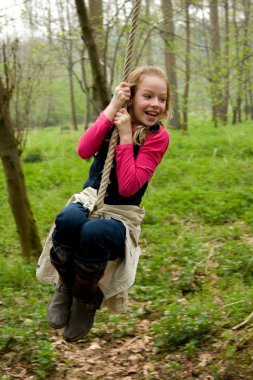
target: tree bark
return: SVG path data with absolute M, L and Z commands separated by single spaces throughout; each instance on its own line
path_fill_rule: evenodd
M 74 67 L 73 60 L 73 41 L 71 37 L 72 35 L 72 30 L 71 19 L 69 10 L 69 6 L 67 3 L 67 15 L 68 29 L 70 34 L 68 50 L 68 58 L 67 56 L 68 62 L 68 71 L 69 81 L 70 95 L 71 115 L 72 126 L 75 131 L 79 130 L 78 129 L 77 117 L 76 113 L 75 98 L 74 86 L 74 82 L 73 65 Z
M 186 28 L 186 47 L 185 68 L 185 79 L 184 92 L 182 102 L 182 112 L 183 120 L 182 127 L 186 132 L 188 128 L 188 101 L 190 82 L 190 19 L 189 10 L 190 2 L 189 0 L 185 0 L 185 6 Z
M 97 47 L 98 56 L 102 66 L 103 72 L 104 77 L 107 78 L 106 71 L 106 67 L 107 63 L 106 61 L 105 46 L 105 42 L 103 30 L 103 13 L 102 0 L 89 0 L 89 14 L 90 26 L 92 30 L 94 37 L 94 41 Z M 91 108 L 90 117 L 94 120 L 97 115 L 97 111 L 100 107 L 100 103 L 98 91 L 99 91 L 97 86 L 95 82 L 95 78 L 94 77 L 91 89 L 92 101 L 94 106 Z
M 180 115 L 179 110 L 178 91 L 177 70 L 175 48 L 175 31 L 173 15 L 173 8 L 171 0 L 161 0 L 161 3 L 163 15 L 163 26 L 165 41 L 165 63 L 166 71 L 170 84 L 173 96 L 173 116 L 171 120 L 170 119 L 170 124 L 177 128 L 181 128 Z
M 94 83 L 100 104 L 100 110 L 105 108 L 108 104 L 110 100 L 107 82 L 104 73 L 104 68 L 99 58 L 98 48 L 94 39 L 93 32 L 88 16 L 88 14 L 84 0 L 75 0 L 76 7 L 79 21 L 82 32 L 82 38 L 87 48 L 90 60 L 91 67 L 93 78 Z
M 73 67 L 74 69 L 73 56 L 73 30 L 70 13 L 69 4 L 66 4 L 66 8 L 64 8 L 64 1 L 58 1 L 57 5 L 60 22 L 61 30 L 63 36 L 62 38 L 62 42 L 65 53 L 66 61 L 66 65 L 68 74 L 69 84 L 69 98 L 71 110 L 71 123 L 73 130 L 77 131 L 78 127 L 75 102 L 74 83 L 74 72 Z
M 78 129 L 77 117 L 76 112 L 75 99 L 74 84 L 73 71 L 73 67 L 72 56 L 69 56 L 68 69 L 69 82 L 70 96 L 71 114 L 71 119 L 73 130 L 77 131 Z
M 239 73 L 239 82 L 238 95 L 238 99 L 237 103 L 240 110 L 240 116 L 242 115 L 241 106 L 243 102 L 243 99 L 247 97 L 247 89 L 248 85 L 251 80 L 251 77 L 249 67 L 247 63 L 251 55 L 250 49 L 251 43 L 249 35 L 250 22 L 251 16 L 251 0 L 244 0 L 243 3 L 243 11 L 244 17 L 242 31 L 243 36 L 242 47 L 241 55 L 238 69 Z M 242 122 L 242 116 L 239 121 Z M 246 109 L 246 103 L 245 106 Z
M 224 97 L 223 102 L 222 119 L 225 125 L 226 123 L 227 125 L 228 113 L 229 95 L 230 89 L 230 85 L 229 81 L 230 73 L 229 52 L 230 54 L 229 44 L 230 40 L 229 33 L 229 2 L 228 0 L 224 0 L 225 16 L 225 46 L 224 50 L 225 52 L 225 56 L 224 63 L 225 61 L 224 88 Z
M 95 33 L 94 37 L 98 48 L 98 53 L 100 58 L 103 62 L 105 65 L 106 59 L 104 52 L 104 38 L 103 17 L 103 11 L 102 0 L 89 0 L 89 15 L 90 23 L 91 27 Z
M 153 44 L 152 43 L 152 37 L 150 34 L 149 36 L 146 47 L 147 47 L 146 52 L 147 50 L 147 64 L 152 66 L 154 64 L 152 48 Z M 146 0 L 145 9 L 145 17 L 147 21 L 151 20 L 151 12 L 150 10 L 151 4 L 150 0 Z
M 221 88 L 222 88 L 221 67 L 221 49 L 220 34 L 219 19 L 218 4 L 218 0 L 209 0 L 210 18 L 211 33 L 212 49 L 211 48 L 212 55 L 211 80 L 212 111 L 212 116 L 215 128 L 217 127 L 220 120 L 223 120 L 223 96 Z
M 9 197 L 9 201 L 14 218 L 21 246 L 22 254 L 25 258 L 38 257 L 41 252 L 42 247 L 40 241 L 36 223 L 31 209 L 26 190 L 24 176 L 20 160 L 17 141 L 16 141 L 9 111 L 10 93 L 4 86 L 0 78 L 0 154 L 6 179 Z

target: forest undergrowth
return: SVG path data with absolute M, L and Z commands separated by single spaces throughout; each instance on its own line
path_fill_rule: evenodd
M 67 344 L 61 338 L 61 332 L 51 331 L 45 320 L 45 311 L 53 290 L 51 286 L 38 282 L 35 277 L 36 261 L 25 262 L 21 256 L 15 225 L 9 208 L 3 172 L 0 170 L 0 282 L 1 286 L 0 315 L 0 378 L 5 380 L 17 378 L 38 379 L 175 379 L 226 380 L 253 379 L 253 261 L 252 257 L 253 249 L 253 128 L 250 122 L 239 125 L 215 128 L 198 120 L 192 120 L 189 133 L 171 130 L 171 144 L 164 160 L 157 170 L 149 186 L 143 202 L 147 214 L 142 227 L 141 246 L 143 251 L 140 261 L 135 284 L 131 289 L 129 311 L 126 315 L 111 315 L 104 309 L 99 311 L 92 332 L 78 344 Z M 80 160 L 76 153 L 76 144 L 81 131 L 75 133 L 67 128 L 51 127 L 30 131 L 27 146 L 22 157 L 28 191 L 42 240 L 46 237 L 55 215 L 66 203 L 71 194 L 81 191 L 90 163 Z

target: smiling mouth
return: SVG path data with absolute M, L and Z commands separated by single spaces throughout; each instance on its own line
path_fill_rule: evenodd
M 157 117 L 158 115 L 158 113 L 156 112 L 146 111 L 145 114 L 149 115 L 147 116 Z

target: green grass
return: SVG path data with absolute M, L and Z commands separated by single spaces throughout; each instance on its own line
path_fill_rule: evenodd
M 235 357 L 232 335 L 231 328 L 242 321 L 251 313 L 253 300 L 252 279 L 253 270 L 252 247 L 248 242 L 253 235 L 253 194 L 252 190 L 253 176 L 253 129 L 250 123 L 234 126 L 228 126 L 215 129 L 194 119 L 188 135 L 172 129 L 170 147 L 149 186 L 143 201 L 146 215 L 142 228 L 141 244 L 143 251 L 139 266 L 135 286 L 130 290 L 131 302 L 128 316 L 112 316 L 99 312 L 97 322 L 90 337 L 102 336 L 109 331 L 114 337 L 122 337 L 134 334 L 135 323 L 142 317 L 150 319 L 150 329 L 159 352 L 178 350 L 193 356 L 206 342 L 214 339 L 232 341 L 229 356 Z M 8 204 L 5 181 L 1 170 L 0 175 L 0 201 L 1 205 L 0 226 L 0 269 L 1 295 L 0 318 L 1 331 L 0 340 L 0 356 L 15 352 L 17 360 L 25 360 L 31 364 L 31 373 L 36 373 L 39 378 L 44 378 L 54 370 L 56 354 L 52 348 L 45 320 L 45 312 L 51 287 L 38 283 L 34 276 L 35 262 L 24 262 L 20 255 L 20 250 L 14 223 Z M 51 127 L 43 130 L 30 131 L 23 164 L 28 191 L 42 240 L 46 235 L 56 213 L 64 206 L 71 194 L 80 191 L 87 175 L 90 162 L 85 162 L 78 158 L 75 150 L 80 132 Z

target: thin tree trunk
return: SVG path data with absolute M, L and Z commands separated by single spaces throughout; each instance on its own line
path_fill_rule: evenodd
M 10 96 L 8 90 L 3 85 L 3 84 L 0 78 L 0 154 L 6 179 L 9 197 L 9 201 L 14 218 L 21 245 L 22 254 L 25 258 L 38 257 L 42 249 L 36 224 L 27 195 L 22 167 L 20 160 L 17 142 L 15 138 L 10 116 L 9 109 Z
M 209 0 L 210 18 L 211 31 L 212 49 L 212 58 L 211 81 L 212 108 L 213 115 L 213 119 L 215 127 L 217 127 L 220 120 L 222 120 L 223 96 L 221 88 L 222 88 L 221 71 L 221 57 L 220 36 L 219 19 L 218 4 L 218 0 Z
M 69 80 L 70 96 L 71 114 L 72 126 L 75 131 L 79 130 L 78 129 L 78 126 L 76 112 L 75 99 L 74 86 L 73 71 L 73 67 L 72 58 L 73 57 L 69 56 L 70 62 L 69 60 L 68 71 Z
M 90 87 L 89 89 L 87 78 L 85 64 L 85 46 L 84 44 L 81 53 L 81 58 L 82 56 L 81 63 L 82 82 L 86 96 L 86 110 L 84 120 L 84 129 L 86 130 L 89 126 L 89 122 L 91 118 L 90 115 L 91 106 L 90 91 Z
M 150 35 L 147 42 L 147 50 L 146 48 L 147 54 L 147 64 L 152 66 L 153 65 L 153 61 L 152 42 L 152 38 Z M 151 15 L 150 8 L 151 4 L 150 0 L 146 0 L 145 11 L 145 16 L 147 21 L 150 20 L 151 20 Z
M 234 35 L 235 51 L 235 55 L 236 59 L 235 68 L 237 69 L 239 62 L 239 42 L 238 44 L 239 34 L 238 27 L 236 19 L 236 5 L 235 0 L 233 0 L 233 4 L 232 8 L 233 14 L 233 23 Z M 237 123 L 238 119 L 238 104 L 236 100 L 234 100 L 232 104 L 233 116 L 232 120 L 232 124 L 235 125 Z M 237 83 L 239 82 L 237 78 Z M 238 78 L 238 74 L 237 72 L 237 76 Z
M 76 112 L 75 99 L 74 84 L 73 63 L 73 41 L 71 37 L 72 37 L 72 27 L 69 9 L 69 5 L 67 3 L 67 19 L 69 32 L 70 34 L 68 52 L 68 70 L 69 80 L 70 96 L 71 114 L 72 126 L 75 131 L 79 130 L 78 129 L 77 117 Z
M 243 7 L 243 12 L 244 16 L 243 21 L 243 25 L 240 18 L 240 25 L 237 21 L 236 16 L 236 7 L 237 3 L 233 0 L 233 21 L 235 34 L 236 52 L 236 75 L 237 81 L 236 96 L 236 100 L 233 105 L 234 114 L 234 118 L 233 123 L 242 122 L 242 108 L 243 98 L 247 91 L 247 86 L 250 76 L 250 72 L 249 67 L 247 63 L 251 57 L 250 56 L 250 49 L 251 43 L 249 35 L 249 24 L 250 20 L 251 4 L 249 0 L 242 1 Z
M 250 67 L 247 63 L 250 58 L 251 60 L 251 53 L 250 49 L 251 43 L 249 33 L 250 26 L 251 12 L 251 2 L 250 0 L 246 0 L 243 2 L 244 10 L 244 18 L 243 39 L 243 44 L 242 65 L 242 93 L 244 94 L 244 98 L 247 99 L 248 97 L 248 86 L 251 81 L 250 68 Z M 246 103 L 245 105 L 245 109 L 247 107 Z
M 230 89 L 229 82 L 230 73 L 229 54 L 229 44 L 230 40 L 229 35 L 229 2 L 228 0 L 224 0 L 225 16 L 225 50 L 224 48 L 225 53 L 225 57 L 224 62 L 225 62 L 224 87 L 224 93 L 223 104 L 222 113 L 221 117 L 225 125 L 226 123 L 227 125 L 228 106 L 229 102 L 229 93 Z
M 249 101 L 250 113 L 250 117 L 252 121 L 253 119 L 253 90 L 251 88 L 253 87 L 250 87 L 249 92 Z
M 100 101 L 100 109 L 104 109 L 108 104 L 110 100 L 108 88 L 106 79 L 104 73 L 104 68 L 99 59 L 98 47 L 97 46 L 93 35 L 93 31 L 89 20 L 87 11 L 86 6 L 83 0 L 75 0 L 76 7 L 79 21 L 82 32 L 82 38 L 87 48 L 90 60 L 93 78 L 94 84 L 96 87 L 96 92 Z
M 183 121 L 182 128 L 186 131 L 188 128 L 188 99 L 190 83 L 190 21 L 189 8 L 190 4 L 189 0 L 185 0 L 185 5 L 186 27 L 186 47 L 185 68 L 185 84 L 183 97 L 182 104 L 182 109 Z
M 52 27 L 53 21 L 52 16 L 51 9 L 49 5 L 47 5 L 47 26 L 46 24 L 47 32 L 47 42 L 50 49 L 52 48 L 53 44 L 53 34 Z M 44 118 L 42 119 L 41 126 L 44 128 L 48 126 L 49 126 L 49 122 L 50 118 L 53 108 L 53 101 L 51 93 L 48 96 L 44 114 Z M 48 77 L 49 87 L 51 90 L 52 86 L 53 78 L 53 74 L 51 69 L 49 69 L 48 73 Z
M 71 124 L 74 131 L 78 130 L 76 111 L 75 101 L 74 88 L 74 82 L 73 75 L 74 77 L 73 68 L 73 42 L 72 35 L 73 35 L 71 19 L 69 7 L 69 4 L 66 4 L 66 8 L 64 8 L 64 1 L 58 1 L 58 11 L 60 19 L 60 23 L 63 35 L 67 35 L 63 40 L 63 45 L 66 57 L 66 63 L 68 75 L 69 83 L 69 98 L 71 109 Z M 66 21 L 65 18 L 65 11 L 66 13 Z
M 163 15 L 163 26 L 165 41 L 165 62 L 166 72 L 169 79 L 170 84 L 173 96 L 173 117 L 169 123 L 177 128 L 181 128 L 180 116 L 179 109 L 178 94 L 177 73 L 175 47 L 175 31 L 173 15 L 173 8 L 171 0 L 161 0 L 162 9 Z

